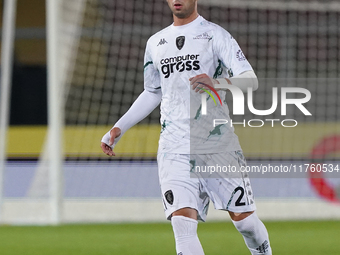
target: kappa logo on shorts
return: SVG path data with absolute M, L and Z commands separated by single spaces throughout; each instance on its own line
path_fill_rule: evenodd
M 183 255 L 183 253 L 181 252 L 176 255 Z
M 185 36 L 180 36 L 176 38 L 176 45 L 179 50 L 181 50 L 183 47 L 185 43 Z
M 169 190 L 165 192 L 164 195 L 166 199 L 167 202 L 171 205 L 173 204 L 174 200 L 173 192 L 170 190 Z

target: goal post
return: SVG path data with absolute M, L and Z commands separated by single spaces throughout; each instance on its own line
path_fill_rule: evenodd
M 49 182 L 50 186 L 50 196 L 51 224 L 59 224 L 61 221 L 62 208 L 63 188 L 63 138 L 64 116 L 64 85 L 62 84 L 61 75 L 62 69 L 60 56 L 61 47 L 60 26 L 63 25 L 59 22 L 61 11 L 61 1 L 49 0 L 46 1 L 47 33 L 47 51 L 48 95 L 48 121 L 47 148 L 48 154 L 47 158 L 49 167 L 50 178 Z
M 2 212 L 3 212 L 4 184 L 4 175 L 7 157 L 6 158 L 7 142 L 7 134 L 9 122 L 9 112 L 11 89 L 12 69 L 13 65 L 15 28 L 16 8 L 16 0 L 5 0 L 4 3 L 3 18 L 2 25 L 3 23 L 2 35 L 1 54 L 2 52 L 1 61 L 1 75 L 0 106 L 0 223 L 2 222 L 3 216 Z

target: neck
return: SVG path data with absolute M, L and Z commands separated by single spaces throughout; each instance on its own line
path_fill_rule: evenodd
M 193 21 L 199 16 L 198 12 L 193 12 L 189 17 L 185 18 L 182 19 L 177 17 L 174 15 L 173 14 L 174 26 L 180 26 L 185 25 Z

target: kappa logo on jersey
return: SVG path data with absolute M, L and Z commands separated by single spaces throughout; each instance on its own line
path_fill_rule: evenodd
M 236 58 L 240 61 L 245 61 L 246 59 L 246 58 L 243 53 L 241 49 L 239 49 L 236 54 Z
M 210 41 L 212 39 L 212 35 L 211 37 L 206 31 L 205 33 L 198 35 L 192 39 L 208 39 Z
M 198 61 L 199 54 L 195 55 L 193 55 L 187 54 L 189 55 L 173 57 L 162 59 L 160 62 L 161 66 L 161 70 L 164 75 L 165 78 L 169 78 L 171 74 L 175 72 L 176 71 L 181 72 L 194 70 L 196 71 L 200 69 L 199 60 Z
M 169 43 L 164 39 L 165 38 L 161 39 L 157 46 L 163 45 L 167 43 Z
M 183 47 L 185 43 L 185 36 L 180 36 L 176 38 L 176 45 L 179 50 L 181 50 Z
M 174 198 L 172 190 L 169 190 L 165 192 L 164 195 L 166 199 L 167 202 L 171 205 L 173 204 L 174 200 Z

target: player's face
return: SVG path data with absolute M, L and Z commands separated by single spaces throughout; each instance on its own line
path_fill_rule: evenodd
M 196 11 L 197 7 L 197 0 L 167 0 L 169 6 L 172 12 L 176 17 L 180 19 L 184 19 L 189 17 Z

